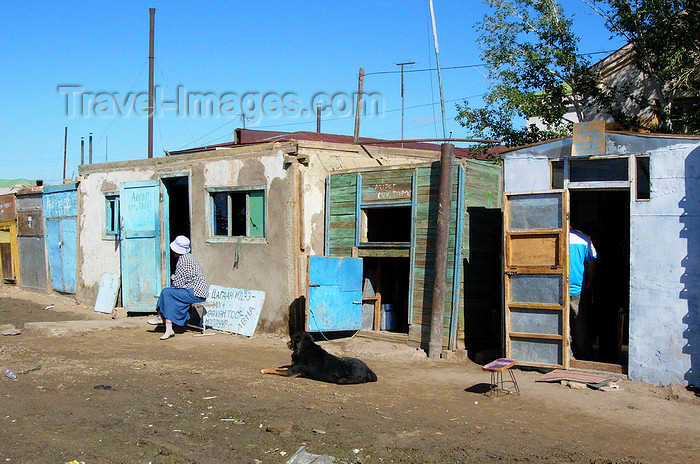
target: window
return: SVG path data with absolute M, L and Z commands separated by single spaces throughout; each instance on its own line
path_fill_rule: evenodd
M 650 160 L 649 156 L 636 156 L 635 158 L 636 170 L 635 181 L 636 187 L 636 200 L 639 201 L 650 200 Z
M 118 235 L 120 222 L 119 217 L 119 194 L 105 194 L 105 234 L 109 236 L 114 235 Z
M 265 209 L 264 188 L 250 190 L 244 190 L 210 191 L 213 216 L 212 232 L 214 236 L 249 237 L 264 237 L 265 229 Z
M 569 172 L 569 182 L 606 182 L 627 181 L 629 177 L 628 174 L 628 161 L 626 157 L 621 158 L 603 159 L 570 159 Z M 551 162 L 551 186 L 555 189 L 561 189 L 564 185 L 564 161 L 560 160 L 555 160 Z
M 393 206 L 389 207 L 381 207 L 363 208 L 362 213 L 362 243 L 408 243 L 411 239 L 411 206 Z

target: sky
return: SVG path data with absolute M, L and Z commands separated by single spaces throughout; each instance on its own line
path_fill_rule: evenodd
M 393 140 L 403 138 L 438 138 L 443 136 L 438 74 L 428 0 L 224 1 L 123 1 L 116 2 L 4 0 L 0 24 L 0 93 L 2 104 L 0 108 L 0 178 L 42 179 L 47 186 L 61 181 L 64 168 L 64 135 L 67 127 L 66 178 L 77 177 L 83 137 L 85 164 L 89 161 L 89 137 L 92 133 L 92 163 L 147 158 L 147 119 L 149 8 L 155 8 L 155 80 L 154 157 L 165 156 L 164 152 L 232 141 L 236 127 L 287 132 L 316 130 L 316 106 L 322 104 L 321 132 L 353 135 L 359 70 L 365 68 L 363 91 L 368 102 L 360 124 L 360 136 Z M 487 10 L 479 0 L 433 0 L 445 110 L 445 136 L 461 139 L 467 135 L 456 120 L 456 105 L 466 100 L 478 106 L 488 84 L 476 44 L 477 32 L 474 27 Z M 566 12 L 574 17 L 574 30 L 581 39 L 581 53 L 611 52 L 624 44 L 618 39 L 611 39 L 602 22 L 581 0 L 561 0 Z M 403 61 L 416 63 L 404 66 L 404 110 L 402 114 L 400 65 Z M 599 53 L 591 61 L 605 57 Z

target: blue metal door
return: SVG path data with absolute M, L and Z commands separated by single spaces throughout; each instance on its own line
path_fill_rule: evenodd
M 362 283 L 363 267 L 361 258 L 310 256 L 309 261 L 309 293 L 307 327 L 309 331 L 330 331 L 359 330 L 361 326 L 362 300 Z
M 58 186 L 46 187 L 43 191 L 43 203 L 46 232 L 46 247 L 48 256 L 49 272 L 52 289 L 66 293 L 76 293 L 77 249 L 77 183 Z
M 161 291 L 161 263 L 159 213 L 159 185 L 158 181 L 122 183 L 120 187 L 121 239 L 122 306 L 129 312 L 151 312 L 155 310 L 156 297 Z

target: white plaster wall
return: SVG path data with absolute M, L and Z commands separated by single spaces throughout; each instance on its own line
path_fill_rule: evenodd
M 700 237 L 700 185 L 698 174 L 700 170 L 700 142 L 668 139 L 641 147 L 636 139 L 625 147 L 631 153 L 650 153 L 651 200 L 647 202 L 632 202 L 630 210 L 630 245 L 631 253 L 630 286 L 630 332 L 629 377 L 655 384 L 678 383 L 700 385 L 700 373 L 697 368 L 700 363 L 700 326 L 697 288 L 700 283 L 700 257 L 697 244 Z
M 95 173 L 85 176 L 79 185 L 78 192 L 80 201 L 79 222 L 79 259 L 78 264 L 79 272 L 77 298 L 81 301 L 93 305 L 103 273 L 120 273 L 120 251 L 113 237 L 105 236 L 104 232 L 105 192 L 118 192 L 120 183 L 124 182 L 148 180 L 153 178 L 154 174 L 153 170 L 135 170 L 133 171 L 116 171 L 108 173 Z
M 608 133 L 606 137 L 606 154 L 650 154 L 651 201 L 632 201 L 630 208 L 630 331 L 629 378 L 656 384 L 674 383 L 700 385 L 700 138 Z M 569 155 L 571 143 L 567 141 L 555 141 L 506 153 L 504 161 L 504 191 L 509 192 L 522 192 L 549 189 L 549 158 Z

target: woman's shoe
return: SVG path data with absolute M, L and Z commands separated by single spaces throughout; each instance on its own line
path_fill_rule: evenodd
M 162 318 L 158 315 L 155 316 L 147 320 L 147 323 L 151 325 L 158 325 L 163 323 L 163 322 Z
M 166 340 L 174 336 L 175 335 L 174 332 L 167 332 L 159 338 L 161 339 L 159 340 Z

